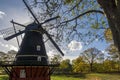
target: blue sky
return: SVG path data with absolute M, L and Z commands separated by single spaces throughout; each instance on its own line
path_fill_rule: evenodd
M 22 1 L 23 0 L 0 0 L 0 30 L 3 29 L 7 28 L 8 27 L 12 27 L 12 25 L 9 21 L 13 20 L 12 19 L 16 21 L 16 22 L 23 23 L 23 24 L 31 21 L 30 16 L 28 16 L 28 12 L 25 8 L 25 6 Z M 100 50 L 102 51 L 106 50 L 104 49 L 110 44 L 106 43 L 106 41 L 105 40 L 101 41 L 97 41 L 97 38 L 94 42 L 89 45 L 85 46 L 84 47 L 83 42 L 75 40 L 71 41 L 68 45 L 70 45 L 65 47 L 68 49 L 62 48 L 62 49 L 65 53 L 64 59 L 65 58 L 73 59 L 79 56 L 81 54 L 79 53 L 86 49 L 91 47 L 95 47 Z M 7 41 L 3 40 L 2 36 L 0 34 L 0 51 L 2 51 L 6 52 L 12 49 L 17 50 L 18 47 L 15 39 L 13 39 L 9 41 Z M 53 50 L 52 50 L 48 52 L 52 54 L 52 52 L 54 52 Z M 80 47 L 75 47 L 78 46 Z
M 10 22 L 12 19 L 16 21 L 16 22 L 25 23 L 29 22 L 30 20 L 30 19 L 23 3 L 22 4 L 22 0 L 10 0 L 12 1 L 8 0 L 0 0 L 0 12 L 2 12 L 2 14 L 0 14 L 1 15 L 0 22 L 0 30 L 10 27 L 12 27 L 12 24 Z M 15 51 L 17 47 L 18 47 L 15 39 L 13 39 L 9 41 L 7 41 L 3 40 L 2 35 L 0 38 L 1 45 L 0 46 L 0 50 L 6 52 L 12 49 L 15 49 Z

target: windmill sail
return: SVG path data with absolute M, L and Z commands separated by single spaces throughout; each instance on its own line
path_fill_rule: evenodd
M 4 38 L 5 38 L 14 34 L 15 34 L 14 28 L 12 27 L 8 27 L 10 28 L 7 28 L 0 30 L 0 32 L 3 37 Z M 18 33 L 20 31 L 24 30 L 24 28 L 19 26 L 16 27 L 16 32 Z
M 63 55 L 60 53 L 61 52 L 57 50 L 57 49 L 53 44 L 48 38 L 46 35 L 43 35 L 43 36 L 45 40 L 43 41 L 45 41 L 46 51 L 49 57 L 60 54 L 61 55 L 63 56 L 64 54 Z M 55 43 L 57 44 L 56 41 Z M 58 47 L 60 47 L 59 45 Z M 61 51 L 62 51 L 62 50 L 61 49 Z
M 45 31 L 46 36 L 48 37 L 51 42 L 60 53 L 63 57 L 64 55 L 64 54 L 57 44 L 56 43 L 52 38 L 49 33 Z
M 27 8 L 37 23 L 39 23 L 38 19 L 37 18 L 33 12 L 31 6 L 30 8 L 29 4 L 26 3 L 28 3 L 27 0 L 23 0 L 24 3 Z
M 5 38 L 3 39 L 8 40 L 9 40 L 22 34 L 27 31 L 25 30 L 19 32 L 17 33 L 12 35 Z
M 22 34 L 25 33 L 23 38 L 19 49 L 15 57 L 15 61 L 11 64 L 1 64 L 4 69 L 5 67 L 5 71 L 8 72 L 9 78 L 11 80 L 18 80 L 22 79 L 24 80 L 28 79 L 33 80 L 50 80 L 50 73 L 54 70 L 50 70 L 50 67 L 58 66 L 58 63 L 54 64 L 52 64 L 48 63 L 48 55 L 46 53 L 45 42 L 44 44 L 43 36 L 46 35 L 46 36 L 49 40 L 48 41 L 51 48 L 57 52 L 55 53 L 59 53 L 64 56 L 63 52 L 62 51 L 54 40 L 51 36 L 42 26 L 42 24 L 43 24 L 50 21 L 55 19 L 59 17 L 60 16 L 54 17 L 52 18 L 47 20 L 42 23 L 40 23 L 37 19 L 37 18 L 32 11 L 30 7 L 27 3 L 26 0 L 23 0 L 24 3 L 32 15 L 35 20 L 36 21 L 32 23 L 27 25 L 28 26 L 22 25 L 13 21 L 10 22 L 13 23 L 13 27 L 14 25 L 15 24 L 23 27 L 20 27 L 25 29 L 19 29 L 17 26 L 15 30 L 14 26 L 11 30 L 11 28 L 5 29 L 1 31 L 0 32 L 4 35 L 5 35 L 4 39 L 7 40 L 9 40 Z
M 28 9 L 35 20 L 40 26 L 37 26 L 41 29 L 40 30 L 44 32 L 52 43 L 61 54 L 63 57 L 64 55 L 62 51 L 51 37 L 49 33 L 42 28 L 41 24 L 38 20 L 30 7 L 27 3 L 26 0 L 23 0 L 23 1 L 27 8 Z M 44 22 L 42 23 L 45 23 L 49 21 L 53 20 L 59 17 L 59 16 L 52 18 L 47 20 Z

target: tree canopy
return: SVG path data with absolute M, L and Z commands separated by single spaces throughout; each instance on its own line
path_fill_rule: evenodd
M 38 8 L 38 12 L 37 10 L 38 15 L 38 19 L 39 19 L 42 21 L 48 18 L 55 16 L 59 16 L 59 19 L 56 19 L 56 21 L 53 21 L 53 23 L 46 24 L 45 26 L 49 26 L 47 28 L 51 34 L 57 33 L 53 36 L 56 38 L 56 41 L 63 41 L 65 40 L 69 42 L 70 41 L 74 39 L 80 40 L 84 42 L 85 46 L 87 43 L 87 45 L 94 41 L 97 38 L 99 40 L 103 39 L 104 35 L 103 34 L 105 30 L 105 29 L 109 27 L 112 33 L 112 36 L 116 47 L 118 47 L 118 51 L 120 51 L 120 27 L 119 29 L 120 23 L 119 24 L 120 16 L 120 1 L 118 0 L 63 0 L 32 0 L 35 2 L 31 2 L 32 9 L 33 8 Z M 54 24 L 53 26 L 54 22 L 56 23 L 55 26 Z M 57 32 L 54 32 L 55 31 Z
M 56 41 L 62 41 L 64 40 L 69 42 L 70 41 L 74 39 L 80 40 L 86 44 L 84 45 L 89 44 L 95 40 L 96 38 L 101 39 L 105 36 L 103 36 L 104 29 L 108 27 L 107 24 L 105 16 L 104 18 L 104 13 L 101 8 L 95 0 L 63 0 L 65 1 L 59 0 L 34 0 L 36 1 L 32 4 L 31 4 L 34 8 L 38 8 L 38 15 L 41 15 L 37 17 L 41 20 L 45 20 L 47 18 L 55 16 L 60 16 L 60 18 L 56 20 L 56 21 L 55 25 L 51 23 L 47 24 L 47 29 L 48 29 L 50 33 L 55 35 Z M 56 34 L 54 34 L 53 30 L 56 31 Z M 55 22 L 54 20 L 53 22 Z

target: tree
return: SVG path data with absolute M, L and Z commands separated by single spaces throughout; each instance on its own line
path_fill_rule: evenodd
M 120 41 L 119 43 L 120 39 L 120 27 L 119 29 L 120 23 L 119 24 L 120 18 L 120 0 L 108 0 L 110 1 L 106 0 L 97 0 L 98 3 L 104 11 L 104 13 L 106 16 L 109 24 L 109 28 L 110 28 L 112 32 L 112 36 L 115 44 L 117 47 L 120 53 Z M 67 1 L 69 0 L 65 0 Z M 69 1 L 70 3 L 70 0 Z
M 103 53 L 99 50 L 95 48 L 92 48 L 88 49 L 82 52 L 83 57 L 85 61 L 87 61 L 90 67 L 90 71 L 93 71 L 93 66 L 94 62 L 100 62 L 100 60 L 102 60 L 104 58 Z
M 102 37 L 98 34 L 98 31 L 93 33 L 87 28 L 91 28 L 91 27 L 95 29 L 104 28 L 103 26 L 105 26 L 106 27 L 109 23 L 109 28 L 111 29 L 113 38 L 115 44 L 118 48 L 119 53 L 120 51 L 120 26 L 119 28 L 120 24 L 119 22 L 120 18 L 120 0 L 63 0 L 65 1 L 61 0 L 41 0 L 41 2 L 38 0 L 33 0 L 35 1 L 33 5 L 36 7 L 38 6 L 39 5 L 41 13 L 38 13 L 43 15 L 43 16 L 40 16 L 41 20 L 43 20 L 49 17 L 52 17 L 58 15 L 60 16 L 60 20 L 57 21 L 58 24 L 55 26 L 50 27 L 50 29 L 57 28 L 60 30 L 56 31 L 57 32 L 56 36 L 55 36 L 57 40 L 64 40 L 59 38 L 63 38 L 65 37 L 60 37 L 67 34 L 67 40 L 77 38 L 82 40 L 83 41 L 91 43 L 97 37 L 101 38 Z M 85 34 L 85 30 L 84 32 L 84 35 L 92 36 L 91 40 L 88 41 L 86 38 L 84 39 L 82 34 L 83 32 L 78 31 L 82 28 L 85 28 L 85 25 L 87 29 Z M 94 35 L 95 33 L 96 35 L 96 36 Z M 35 6 L 36 4 L 37 6 Z M 44 16 L 44 18 L 42 17 Z M 99 15 L 99 19 L 98 17 Z M 108 24 L 107 23 L 108 20 Z M 94 36 L 96 37 L 93 37 Z
M 113 41 L 112 33 L 110 29 L 111 28 L 107 28 L 104 32 L 104 34 L 106 41 L 112 43 Z
M 106 73 L 107 72 L 119 71 L 119 64 L 116 62 L 115 61 L 106 59 L 103 63 L 103 69 Z
M 106 41 L 110 43 L 110 46 L 105 50 L 108 51 L 109 54 L 114 58 L 118 58 L 120 62 L 120 56 L 119 58 L 120 55 L 117 47 L 114 45 L 113 40 L 112 33 L 110 29 L 111 28 L 107 28 L 104 33 L 104 34 Z
M 41 20 L 41 19 L 44 20 L 47 18 L 53 17 L 55 16 L 59 16 L 59 19 L 57 19 L 51 23 L 47 24 L 47 29 L 53 36 L 53 33 L 55 38 L 56 38 L 56 41 L 63 42 L 63 40 L 70 41 L 74 39 L 77 39 L 82 41 L 86 44 L 88 44 L 92 42 L 97 38 L 99 38 L 104 37 L 100 35 L 101 31 L 98 31 L 99 25 L 102 26 L 102 22 L 103 23 L 105 27 L 106 25 L 104 19 L 100 21 L 97 19 L 95 19 L 99 16 L 101 16 L 103 19 L 103 15 L 104 13 L 100 10 L 96 10 L 100 8 L 97 3 L 92 0 L 86 1 L 88 0 L 63 0 L 46 0 L 38 1 L 40 0 L 35 0 L 34 4 L 31 4 L 34 6 L 38 8 L 37 6 L 39 6 L 41 11 L 38 11 L 41 16 L 37 17 Z M 53 30 L 57 30 L 56 31 L 55 35 L 54 32 L 50 32 Z M 91 8 L 90 7 L 91 5 L 95 6 Z M 80 29 L 86 29 L 84 30 L 80 31 L 82 30 Z M 89 2 L 90 4 L 90 5 L 88 4 Z M 95 14 L 95 18 L 94 16 Z M 94 32 L 93 30 L 94 28 Z M 89 14 L 90 13 L 92 14 Z M 53 25 L 54 24 L 56 25 Z M 89 38 L 86 38 L 87 37 Z
M 120 27 L 119 29 L 120 23 L 119 24 L 120 18 L 120 0 L 108 0 L 110 1 L 106 0 L 97 0 L 99 4 L 100 4 L 104 11 L 106 15 L 109 25 L 110 28 L 112 32 L 113 38 L 115 44 L 118 48 L 119 52 L 120 50 L 120 41 L 119 43 L 120 39 Z
M 112 56 L 110 57 L 113 58 L 115 60 L 120 61 L 119 57 L 119 53 L 118 50 L 114 44 L 110 44 L 110 46 L 105 50 L 109 52 L 107 53 Z
M 3 61 L 14 61 L 15 59 L 16 54 L 17 52 L 13 50 L 8 51 L 7 53 L 1 52 L 1 56 L 2 54 L 1 59 Z
M 72 70 L 72 65 L 70 64 L 70 60 L 68 59 L 64 60 L 63 59 L 61 63 L 60 64 L 60 70 L 64 73 L 70 73 Z
M 110 57 L 111 55 L 112 60 L 116 61 L 118 66 L 118 72 L 120 68 L 120 56 L 119 58 L 120 54 L 119 55 L 120 52 L 118 51 L 118 47 L 117 49 L 116 46 L 114 44 L 110 44 L 110 46 L 106 49 L 109 53 Z
M 4 56 L 7 54 L 3 52 L 0 52 L 0 61 L 3 61 L 4 60 Z
M 84 60 L 82 56 L 79 56 L 79 57 L 73 60 L 72 63 L 73 72 L 78 73 L 83 72 L 87 72 L 88 70 L 88 65 Z
M 51 59 L 50 63 L 53 64 L 60 64 L 60 63 L 62 59 L 63 58 L 59 55 L 54 55 Z

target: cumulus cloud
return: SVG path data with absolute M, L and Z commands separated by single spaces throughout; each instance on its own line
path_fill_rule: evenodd
M 0 18 L 3 18 L 3 16 L 7 15 L 3 12 L 1 10 L 0 13 Z
M 74 40 L 72 41 L 68 44 L 68 49 L 69 47 L 70 51 L 75 51 L 83 49 L 82 48 L 82 43 L 80 42 L 78 42 Z
M 0 41 L 0 45 L 5 48 L 9 48 L 7 49 L 18 51 L 18 48 L 14 46 L 9 44 L 5 44 L 1 42 Z

